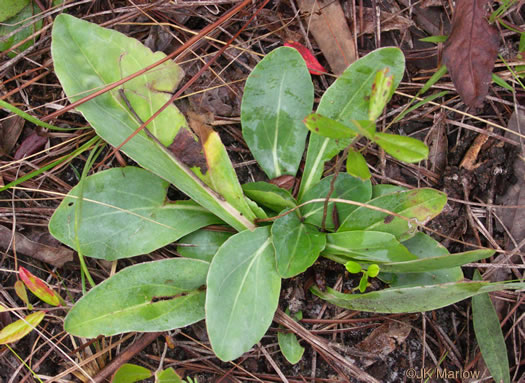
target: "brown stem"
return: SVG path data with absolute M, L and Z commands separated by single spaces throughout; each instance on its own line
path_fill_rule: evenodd
M 129 347 L 125 351 L 121 353 L 100 371 L 92 378 L 92 382 L 97 383 L 102 383 L 107 378 L 115 372 L 125 363 L 131 359 L 134 356 L 142 351 L 146 347 L 156 339 L 163 332 L 153 332 L 151 333 L 145 333 L 140 339 L 136 341 Z

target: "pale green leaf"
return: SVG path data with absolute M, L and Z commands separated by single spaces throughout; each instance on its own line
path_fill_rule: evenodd
M 398 237 L 406 233 L 411 230 L 415 230 L 418 224 L 423 224 L 440 213 L 444 206 L 447 199 L 445 194 L 436 190 L 427 188 L 417 189 L 397 192 L 384 195 L 368 201 L 367 204 L 395 213 L 407 218 L 405 219 L 383 212 L 371 209 L 363 206 L 356 209 L 342 222 L 338 231 L 369 230 L 387 232 L 393 234 Z
M 49 224 L 51 234 L 65 244 L 80 251 L 87 256 L 109 260 L 113 260 L 147 253 L 166 245 L 202 227 L 212 224 L 221 223 L 219 219 L 203 208 L 189 201 L 180 201 L 173 203 L 166 203 L 168 183 L 150 172 L 136 167 L 110 169 L 85 178 L 83 182 L 83 197 L 80 213 L 78 230 L 79 250 L 75 238 L 75 220 L 76 206 L 79 202 L 80 185 L 72 189 L 54 213 Z
M 272 240 L 275 250 L 277 269 L 282 278 L 290 278 L 299 274 L 307 270 L 317 259 L 320 253 L 324 249 L 326 242 L 326 236 L 315 227 L 311 225 L 303 223 L 295 212 L 280 217 L 274 222 L 271 229 L 272 236 Z
M 141 332 L 164 331 L 186 326 L 204 319 L 204 308 L 205 292 L 201 288 L 205 284 L 209 263 L 199 260 L 180 258 L 175 258 L 138 264 L 124 269 L 95 287 L 79 300 L 66 316 L 64 328 L 70 333 L 77 336 L 92 338 L 102 334 L 108 336 L 131 331 Z
M 139 42 L 116 31 L 107 29 L 62 13 L 54 20 L 51 49 L 55 70 L 67 96 L 73 102 L 126 76 L 164 59 L 166 54 L 160 52 L 153 53 Z M 122 147 L 123 152 L 147 169 L 173 184 L 192 199 L 224 220 L 238 230 L 255 227 L 252 223 L 238 211 L 209 188 L 177 157 L 166 149 L 180 129 L 187 129 L 186 121 L 174 105 L 170 105 L 147 127 L 157 136 L 157 140 L 148 137 L 143 130 Z M 123 91 L 133 108 L 143 120 L 147 119 L 159 108 L 169 100 L 170 95 L 162 91 L 170 92 L 175 89 L 182 74 L 178 66 L 173 61 L 168 61 L 146 73 L 77 107 L 101 137 L 115 147 L 121 145 L 140 125 L 119 91 Z
M 171 366 L 168 368 L 156 374 L 156 378 L 155 383 L 183 383 L 182 379 L 180 377 Z
M 41 322 L 45 315 L 45 312 L 41 311 L 27 315 L 24 319 L 20 319 L 4 327 L 0 331 L 0 344 L 6 344 L 11 343 L 17 341 L 21 339 L 28 334 Z
M 233 236 L 222 245 L 212 261 L 207 280 L 206 305 L 206 323 L 210 342 L 215 353 L 221 360 L 226 361 L 232 360 L 240 356 L 261 339 L 271 324 L 279 299 L 281 280 L 275 266 L 275 257 L 268 227 L 262 227 L 252 231 L 244 231 Z
M 148 378 L 152 376 L 152 374 L 150 370 L 144 367 L 137 365 L 126 363 L 121 366 L 112 377 L 112 383 L 132 383 L 140 381 Z
M 438 309 L 450 305 L 478 294 L 508 289 L 519 290 L 525 289 L 525 283 L 499 283 L 477 282 L 454 282 L 450 283 L 424 286 L 401 288 L 392 288 L 361 294 L 343 294 L 328 287 L 324 292 L 315 286 L 311 290 L 314 294 L 327 301 L 340 307 L 352 310 L 381 313 L 416 313 Z
M 350 138 L 355 137 L 360 133 L 355 131 L 354 131 L 351 124 L 346 125 L 337 121 L 317 113 L 312 113 L 304 119 L 305 126 L 312 132 L 321 136 L 335 139 Z
M 3 22 L 10 18 L 14 16 L 24 8 L 28 3 L 29 5 L 29 0 L 0 0 L 0 22 Z
M 361 58 L 350 65 L 322 96 L 317 113 L 345 124 L 349 124 L 351 120 L 368 120 L 369 98 L 377 71 L 388 68 L 390 74 L 394 76 L 393 90 L 397 88 L 403 76 L 405 65 L 405 60 L 402 52 L 397 48 L 388 47 L 378 49 Z M 314 134 L 310 136 L 305 167 L 299 193 L 299 199 L 321 179 L 325 163 L 341 150 L 349 144 L 349 139 L 334 140 Z
M 429 149 L 423 142 L 410 137 L 384 133 L 376 133 L 373 138 L 374 141 L 389 154 L 393 157 L 404 162 L 412 163 L 420 161 L 428 157 Z
M 472 296 L 472 313 L 474 330 L 479 347 L 484 360 L 495 382 L 511 383 L 509 364 L 507 353 L 507 348 L 504 338 L 499 319 L 488 293 Z M 482 280 L 477 269 L 474 276 L 474 280 Z
M 243 136 L 254 157 L 269 178 L 274 178 L 284 175 L 295 175 L 302 157 L 308 132 L 303 123 L 303 119 L 312 111 L 314 94 L 313 84 L 307 67 L 302 57 L 295 49 L 288 47 L 281 47 L 274 50 L 258 63 L 248 78 L 245 85 L 241 108 L 241 120 Z
M 355 177 L 357 177 L 363 180 L 367 180 L 371 178 L 371 174 L 367 164 L 366 160 L 362 154 L 354 149 L 350 147 L 348 154 L 346 164 L 346 169 L 349 174 Z
M 299 362 L 304 354 L 305 348 L 301 346 L 295 334 L 288 332 L 283 332 L 279 331 L 277 336 L 280 349 L 282 353 L 286 359 L 290 364 L 295 364 Z

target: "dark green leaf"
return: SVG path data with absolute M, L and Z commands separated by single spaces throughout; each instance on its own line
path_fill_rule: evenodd
M 302 121 L 312 111 L 314 93 L 312 81 L 307 67 L 303 59 L 297 50 L 287 47 L 281 47 L 274 50 L 258 63 L 246 81 L 241 109 L 241 119 L 243 136 L 253 155 L 270 179 L 285 175 L 295 175 L 304 151 L 307 132 Z
M 272 235 L 272 240 L 275 250 L 277 269 L 282 278 L 290 278 L 299 274 L 305 271 L 316 261 L 320 253 L 324 249 L 326 242 L 326 238 L 324 234 L 319 232 L 317 228 L 308 224 L 302 223 L 296 213 L 292 212 L 277 219 L 273 224 L 271 229 Z
M 29 0 L 0 0 L 0 22 L 3 22 L 10 18 L 14 16 L 24 8 L 29 2 Z
M 361 58 L 350 65 L 322 96 L 317 113 L 337 121 L 343 124 L 349 124 L 351 120 L 368 120 L 369 98 L 377 71 L 389 68 L 389 73 L 394 76 L 394 84 L 392 88 L 396 89 L 403 76 L 405 64 L 403 53 L 397 48 L 387 47 L 378 49 Z M 349 144 L 349 139 L 336 140 L 311 134 L 309 142 L 305 167 L 299 193 L 299 200 L 303 197 L 305 193 L 321 180 L 325 162 L 329 160 L 341 150 Z
M 341 172 L 336 179 L 333 192 L 330 198 L 336 198 L 359 202 L 366 202 L 370 199 L 372 190 L 371 184 L 370 180 L 364 181 Z M 321 228 L 324 206 L 324 202 L 315 202 L 301 207 L 300 210 L 306 222 Z M 334 229 L 333 215 L 334 205 L 336 206 L 338 215 L 340 222 L 346 218 L 349 214 L 357 208 L 357 206 L 348 204 L 330 202 L 328 206 L 326 222 L 326 228 L 332 230 Z M 333 178 L 333 175 L 325 178 L 305 194 L 299 202 L 302 203 L 313 199 L 326 198 L 330 189 L 330 184 Z
M 178 243 L 177 252 L 183 257 L 203 260 L 209 262 L 210 262 L 220 247 L 227 239 L 233 235 L 233 233 L 229 232 L 200 229 L 180 239 Z M 182 246 L 184 245 L 191 245 L 189 246 Z
M 281 280 L 276 270 L 274 250 L 271 241 L 269 227 L 262 227 L 251 231 L 244 231 L 233 236 L 222 245 L 212 261 L 207 280 L 206 307 L 206 322 L 209 338 L 214 352 L 221 360 L 228 361 L 239 357 L 261 339 L 271 324 L 279 299 Z
M 84 255 L 108 260 L 112 260 L 144 254 L 166 245 L 202 227 L 212 224 L 221 223 L 219 219 L 201 207 L 189 201 L 179 201 L 175 203 L 166 203 L 168 183 L 150 172 L 136 167 L 110 169 L 85 178 L 83 182 L 83 197 L 80 212 L 78 231 L 79 249 Z M 54 213 L 49 224 L 50 233 L 62 242 L 73 248 L 78 248 L 75 236 L 75 215 L 81 189 L 80 185 L 73 188 Z
M 243 189 L 246 196 L 259 204 L 279 213 L 286 208 L 293 208 L 296 206 L 296 202 L 289 191 L 283 189 L 275 185 L 265 182 L 255 182 L 242 185 Z
M 6 21 L 0 25 L 0 39 L 1 39 L 22 26 L 31 23 L 31 19 L 33 15 L 38 13 L 40 10 L 37 5 L 29 4 L 13 17 Z M 44 23 L 40 20 L 21 30 L 3 41 L 0 41 L 0 51 L 6 51 L 14 45 L 24 40 L 40 29 Z M 15 57 L 19 53 L 30 47 L 34 43 L 34 39 L 29 39 L 14 51 L 8 52 L 7 56 L 11 58 Z
M 363 231 L 349 231 L 327 234 L 326 237 L 327 242 L 326 245 L 325 253 L 340 255 L 344 255 L 350 259 L 368 262 L 377 262 L 381 263 L 385 262 L 402 261 L 417 259 L 417 257 L 409 252 L 408 249 L 399 242 L 394 235 L 385 232 Z
M 143 332 L 164 331 L 186 326 L 204 319 L 204 308 L 205 292 L 200 288 L 205 284 L 209 263 L 203 261 L 183 258 L 169 259 L 138 264 L 124 269 L 95 287 L 79 300 L 69 312 L 65 320 L 64 327 L 70 333 L 77 336 L 92 338 L 102 334 L 108 336 L 131 331 Z

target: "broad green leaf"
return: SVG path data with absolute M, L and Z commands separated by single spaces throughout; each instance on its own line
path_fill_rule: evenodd
M 321 136 L 336 139 L 349 138 L 356 137 L 359 133 L 351 129 L 351 127 L 341 123 L 337 121 L 317 113 L 312 113 L 304 119 L 305 126 L 312 132 Z
M 280 47 L 271 52 L 261 61 L 257 65 L 247 79 L 241 106 L 241 121 L 244 139 L 258 163 L 270 179 L 285 175 L 295 175 L 302 157 L 308 130 L 304 127 L 303 120 L 312 110 L 313 106 L 314 92 L 312 81 L 305 62 L 297 50 L 287 47 Z
M 53 306 L 59 306 L 62 302 L 62 300 L 58 294 L 53 290 L 42 280 L 31 273 L 26 269 L 20 265 L 19 270 L 19 276 L 22 281 L 30 291 L 40 299 L 45 302 Z
M 441 308 L 479 294 L 508 289 L 520 290 L 525 289 L 525 283 L 500 283 L 478 282 L 455 282 L 435 285 L 401 288 L 392 288 L 361 294 L 343 294 L 328 287 L 324 292 L 316 287 L 311 288 L 312 293 L 325 300 L 340 307 L 352 310 L 381 313 L 413 313 L 433 310 Z
M 268 216 L 267 212 L 254 201 L 249 198 L 245 196 L 244 198 L 251 210 L 257 219 L 266 219 L 269 217 Z
M 183 381 L 180 377 L 171 366 L 168 368 L 156 374 L 156 376 L 155 383 L 183 383 Z
M 377 71 L 387 68 L 394 77 L 393 89 L 396 89 L 403 76 L 405 64 L 403 53 L 398 48 L 389 47 L 378 49 L 361 58 L 350 65 L 343 73 L 328 89 L 321 98 L 317 113 L 345 124 L 349 124 L 351 120 L 368 120 L 369 98 Z M 321 179 L 325 162 L 329 160 L 341 150 L 349 144 L 349 139 L 334 140 L 314 134 L 310 136 L 305 167 L 299 193 L 299 199 Z
M 177 252 L 183 257 L 203 260 L 204 261 L 210 262 L 219 248 L 233 233 L 229 232 L 207 230 L 205 229 L 200 229 L 180 239 L 178 243 Z
M 372 186 L 372 199 L 374 199 L 380 196 L 400 191 L 404 191 L 408 189 L 405 188 L 400 186 L 388 184 L 377 184 Z
M 205 292 L 201 288 L 206 282 L 209 263 L 199 260 L 180 258 L 169 259 L 138 264 L 124 269 L 95 287 L 79 300 L 66 316 L 64 327 L 70 333 L 77 336 L 92 338 L 102 334 L 108 336 L 131 331 L 143 332 L 164 331 L 186 326 L 204 319 L 204 308 Z
M 262 227 L 252 231 L 246 231 L 236 234 L 225 242 L 212 260 L 207 280 L 206 303 L 206 323 L 210 342 L 215 353 L 221 360 L 226 361 L 232 360 L 240 356 L 261 339 L 271 324 L 279 299 L 281 280 L 275 266 L 275 257 L 268 227 Z
M 393 157 L 404 162 L 412 163 L 420 161 L 427 158 L 429 150 L 427 146 L 422 142 L 414 138 L 392 134 L 384 133 L 376 133 L 373 139 L 377 144 Z
M 60 14 L 54 21 L 51 49 L 56 73 L 69 99 L 73 102 L 126 76 L 155 63 L 165 57 L 165 53 L 159 52 L 154 53 L 137 41 L 113 30 L 106 29 L 66 14 Z M 148 128 L 157 136 L 157 140 L 148 137 L 143 130 L 122 147 L 122 151 L 141 165 L 174 185 L 196 202 L 203 206 L 238 230 L 253 229 L 254 225 L 238 211 L 209 188 L 175 155 L 168 151 L 165 146 L 171 144 L 178 131 L 188 128 L 184 118 L 173 104 L 169 106 Z M 143 120 L 149 117 L 171 97 L 160 90 L 171 92 L 175 89 L 182 74 L 178 66 L 173 61 L 168 61 L 146 73 L 128 82 L 121 87 L 105 93 L 77 107 L 95 129 L 98 135 L 115 147 L 121 145 L 140 125 L 119 91 L 123 91 L 133 108 Z
M 29 0 L 0 0 L 0 22 L 3 22 L 19 13 L 25 6 L 29 4 Z
M 277 270 L 282 278 L 290 278 L 299 274 L 305 271 L 315 262 L 324 248 L 326 243 L 326 236 L 315 227 L 311 225 L 303 223 L 294 211 L 277 219 L 271 227 L 272 241 L 275 251 Z
M 371 209 L 367 207 L 360 207 L 354 210 L 342 223 L 338 231 L 369 230 L 387 232 L 393 234 L 398 237 L 411 230 L 415 230 L 418 224 L 423 224 L 440 213 L 444 206 L 447 199 L 445 194 L 437 190 L 426 188 L 417 189 L 404 191 L 383 195 L 367 202 L 369 205 L 381 208 L 398 214 L 411 220 L 409 221 L 392 215 L 387 213 Z
M 208 168 L 207 175 L 210 181 L 210 186 L 221 195 L 222 195 L 227 202 L 241 212 L 247 218 L 252 221 L 256 218 L 244 196 L 243 191 L 226 150 L 217 132 L 210 130 L 205 137 L 201 137 L 203 140 L 203 150 L 205 155 Z
M 371 231 L 349 231 L 347 232 L 330 233 L 326 235 L 326 244 L 325 253 L 331 254 L 342 255 L 351 259 L 363 261 L 371 263 L 376 262 L 382 263 L 387 262 L 413 260 L 418 258 L 409 252 L 408 249 L 399 242 L 394 235 L 388 233 Z M 380 269 L 383 270 L 382 264 Z
M 469 263 L 478 261 L 490 257 L 496 252 L 488 249 L 480 249 L 459 253 L 443 255 L 443 256 L 420 259 L 416 260 L 382 264 L 381 268 L 384 272 L 399 273 L 420 273 L 433 270 L 446 269 L 460 266 Z
M 349 148 L 346 164 L 346 169 L 349 174 L 355 177 L 357 177 L 363 180 L 367 180 L 371 178 L 371 174 L 367 164 L 366 160 L 361 153 L 352 148 Z
M 13 17 L 7 20 L 0 25 L 0 39 L 5 37 L 22 26 L 30 23 L 33 15 L 38 13 L 40 10 L 37 5 L 29 4 Z M 0 51 L 6 51 L 14 45 L 27 38 L 42 27 L 43 22 L 40 20 L 16 33 L 2 41 L 0 41 Z M 15 50 L 7 53 L 7 56 L 11 58 L 15 57 L 18 53 L 23 51 L 31 46 L 35 41 L 30 39 Z
M 453 267 L 434 270 L 424 270 L 418 273 L 400 273 L 390 274 L 382 265 L 382 272 L 378 278 L 388 283 L 392 287 L 407 287 L 429 285 L 460 281 L 464 278 L 463 273 L 460 267 Z M 437 259 L 450 255 L 447 249 L 437 241 L 422 232 L 418 232 L 411 238 L 402 242 L 403 245 L 420 260 L 431 259 Z
M 340 173 L 337 178 L 334 185 L 334 190 L 330 197 L 348 200 L 358 202 L 367 202 L 371 196 L 371 184 L 370 180 L 364 181 L 344 173 Z M 324 208 L 324 202 L 314 202 L 301 207 L 300 211 L 306 223 L 309 223 L 315 226 L 321 227 Z M 332 230 L 334 229 L 333 215 L 334 205 L 336 206 L 339 220 L 341 222 L 353 211 L 358 207 L 349 204 L 329 202 L 326 219 L 326 228 Z M 326 198 L 330 190 L 330 184 L 334 176 L 333 175 L 325 178 L 305 194 L 299 202 L 303 203 L 313 199 Z
M 286 208 L 293 208 L 296 206 L 296 202 L 290 192 L 275 185 L 265 182 L 254 182 L 242 185 L 243 190 L 247 197 L 248 197 L 259 204 L 279 213 Z
M 495 382 L 511 383 L 509 365 L 506 346 L 499 319 L 488 293 L 472 296 L 472 313 L 474 330 L 479 347 L 484 360 Z M 474 277 L 475 280 L 482 280 L 479 273 L 476 269 Z
M 0 344 L 6 344 L 11 343 L 17 341 L 21 339 L 29 333 L 41 322 L 45 315 L 45 312 L 41 311 L 27 315 L 24 319 L 20 319 L 4 327 L 0 331 Z
M 166 203 L 168 183 L 150 172 L 136 167 L 110 169 L 85 178 L 83 185 L 83 198 L 79 216 L 78 234 L 80 251 L 87 256 L 109 260 L 124 258 L 147 253 L 166 245 L 202 227 L 222 222 L 203 208 L 189 201 L 180 201 L 173 203 Z M 81 190 L 79 186 L 73 188 L 54 213 L 49 224 L 50 233 L 62 242 L 73 248 L 77 248 L 75 237 L 75 212 Z
M 150 370 L 144 367 L 137 365 L 126 363 L 121 366 L 112 377 L 112 383 L 132 383 L 144 380 L 152 376 L 152 374 Z

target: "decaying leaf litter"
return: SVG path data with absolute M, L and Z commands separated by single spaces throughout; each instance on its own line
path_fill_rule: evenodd
M 291 40 L 306 46 L 331 73 L 315 78 L 316 92 L 324 90 L 349 63 L 377 47 L 400 46 L 408 59 L 408 68 L 398 92 L 386 110 L 383 126 L 425 140 L 435 151 L 428 164 L 402 165 L 374 147 L 364 148 L 376 183 L 392 183 L 407 187 L 430 186 L 445 191 L 449 197 L 448 209 L 429 224 L 436 238 L 455 252 L 469 250 L 465 243 L 501 249 L 494 264 L 507 264 L 509 256 L 515 266 L 501 269 L 488 262 L 465 269 L 467 278 L 476 266 L 494 281 L 504 269 L 514 279 L 522 278 L 519 224 L 523 217 L 519 194 L 500 202 L 510 185 L 521 183 L 520 162 L 521 140 L 505 130 L 521 131 L 523 89 L 513 72 L 519 72 L 520 33 L 504 27 L 504 23 L 518 31 L 523 30 L 523 13 L 515 3 L 503 15 L 502 22 L 490 26 L 486 20 L 488 2 L 459 0 L 455 11 L 443 3 L 411 5 L 402 1 L 391 3 L 300 1 L 271 2 L 261 9 L 245 30 L 213 65 L 186 92 L 186 96 L 176 103 L 188 115 L 190 109 L 211 114 L 207 123 L 220 134 L 242 182 L 264 179 L 244 143 L 238 126 L 243 82 L 262 55 Z M 206 334 L 201 324 L 157 336 L 114 337 L 83 345 L 65 335 L 61 324 L 66 312 L 60 308 L 45 318 L 38 329 L 14 345 L 14 351 L 28 362 L 41 379 L 85 380 L 84 372 L 100 382 L 129 358 L 154 370 L 161 364 L 200 381 L 348 381 L 348 370 L 361 369 L 380 382 L 401 382 L 406 369 L 423 367 L 457 371 L 482 371 L 484 367 L 472 333 L 470 303 L 464 302 L 448 308 L 422 314 L 368 315 L 323 304 L 307 290 L 311 284 L 325 285 L 348 293 L 359 281 L 327 261 L 318 261 L 311 272 L 285 282 L 279 305 L 282 310 L 303 311 L 303 321 L 291 323 L 278 313 L 272 329 L 259 345 L 232 365 L 217 361 L 208 350 Z M 25 304 L 14 294 L 17 266 L 25 266 L 72 302 L 81 296 L 78 262 L 59 263 L 41 255 L 41 249 L 58 244 L 45 242 L 47 223 L 58 202 L 77 182 L 88 155 L 83 153 L 69 161 L 62 162 L 2 195 L 2 306 L 21 309 Z M 234 6 L 237 1 L 219 1 L 204 5 L 189 1 L 183 5 L 114 3 L 111 10 L 104 3 L 79 2 L 62 6 L 67 12 L 116 29 L 168 54 Z M 52 72 L 49 50 L 49 29 L 43 29 L 35 44 L 27 53 L 2 56 L 2 99 L 44 120 L 67 103 Z M 74 151 L 93 136 L 87 129 L 70 132 L 49 132 L 27 122 L 22 126 L 4 110 L 0 134 L 2 151 L 0 181 L 5 185 Z M 493 295 L 506 337 L 512 381 L 522 378 L 523 342 L 522 299 L 518 293 L 506 292 Z M 261 2 L 255 2 L 178 58 L 188 80 L 257 10 Z M 444 60 L 452 77 L 443 77 L 422 98 L 445 89 L 448 93 L 407 114 L 400 122 L 389 127 L 390 120 L 403 110 Z M 306 348 L 302 361 L 292 367 L 275 347 L 279 323 L 297 334 Z M 172 257 L 178 249 L 170 245 L 159 251 L 117 264 L 89 260 L 88 265 L 98 283 L 122 267 L 148 260 Z M 4 382 L 35 380 L 10 350 L 1 349 Z M 49 122 L 61 127 L 85 128 L 82 118 L 72 110 Z M 96 166 L 103 169 L 132 162 L 120 154 Z M 447 44 L 421 43 L 419 37 L 450 34 Z M 510 84 L 514 92 L 490 82 L 491 70 Z M 46 27 L 57 14 L 40 3 L 42 15 Z M 378 336 L 384 344 L 382 354 L 370 346 Z M 1 317 L 3 321 L 16 320 L 15 312 Z M 178 192 L 170 188 L 167 195 L 171 200 Z M 470 70 L 462 73 L 461 64 L 468 64 Z M 30 303 L 42 306 L 33 296 Z M 496 59 L 496 69 L 489 68 Z

